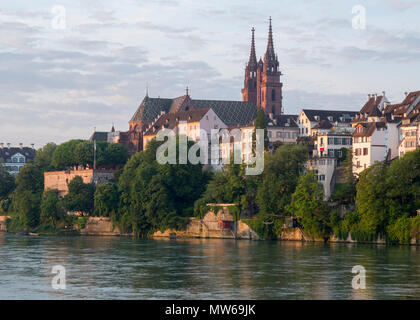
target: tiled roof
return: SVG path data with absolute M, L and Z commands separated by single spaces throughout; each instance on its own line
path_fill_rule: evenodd
M 36 155 L 36 150 L 32 148 L 26 147 L 21 148 L 19 147 L 13 147 L 7 148 L 9 147 L 2 147 L 4 148 L 0 148 L 0 159 L 2 159 L 4 163 L 5 162 L 11 162 L 11 157 L 19 153 L 26 157 L 26 162 L 34 160 Z
M 101 132 L 95 131 L 89 139 L 89 141 L 94 141 L 95 139 L 98 143 L 100 141 L 104 142 L 107 142 L 108 140 L 108 132 Z
M 243 125 L 247 124 L 256 118 L 257 112 L 257 107 L 255 103 L 248 102 L 234 101 L 208 100 L 192 100 L 194 107 L 198 109 L 207 108 L 212 108 L 213 110 L 226 125 L 237 124 Z M 184 96 L 179 98 L 171 99 L 153 98 L 145 97 L 130 121 L 131 122 L 143 122 L 143 123 L 155 121 L 160 115 L 161 111 L 168 113 L 172 110 L 179 108 L 183 101 Z
M 333 127 L 333 126 L 330 121 L 326 120 L 322 120 L 312 129 L 329 129 Z
M 271 127 L 298 127 L 297 123 L 296 123 L 298 115 L 274 115 L 272 120 L 267 114 L 267 125 Z M 272 125 L 269 124 L 272 123 Z
M 208 108 L 202 108 L 204 109 L 193 110 L 174 113 L 163 114 L 144 135 L 146 136 L 151 135 L 155 135 L 159 129 L 165 128 L 170 129 L 175 128 L 177 124 L 181 121 L 192 122 L 197 122 L 201 120 L 204 116 L 210 109 Z
M 368 116 L 379 116 L 381 115 L 381 111 L 378 108 L 382 101 L 384 97 L 382 96 L 371 96 L 365 104 L 360 111 L 361 114 L 368 114 Z
M 329 115 L 330 116 L 332 117 L 332 122 L 338 121 L 339 122 L 351 122 L 351 121 L 358 112 L 354 111 L 347 111 L 325 110 L 320 110 L 306 109 L 301 110 L 303 111 L 310 121 L 314 121 L 328 120 Z M 319 120 L 315 119 L 315 115 L 319 117 Z M 340 117 L 342 117 L 342 120 L 340 120 Z
M 357 127 L 353 134 L 354 137 L 366 137 L 371 136 L 376 129 L 380 128 L 384 128 L 386 124 L 383 122 L 369 122 L 365 123 L 359 123 L 358 126 L 362 126 L 363 127 L 363 131 L 362 132 L 358 132 Z

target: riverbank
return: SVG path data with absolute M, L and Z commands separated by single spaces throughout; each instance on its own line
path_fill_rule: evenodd
M 164 231 L 156 231 L 150 238 L 185 239 L 225 239 L 248 240 L 258 241 L 271 240 L 262 238 L 247 224 L 241 220 L 235 221 L 231 215 L 225 210 L 221 210 L 216 214 L 211 211 L 201 220 L 192 217 L 184 230 L 168 229 Z M 117 236 L 132 237 L 133 234 L 121 233 L 118 227 L 114 226 L 110 218 L 106 217 L 89 217 L 84 224 L 80 226 L 75 224 L 73 230 L 60 230 L 56 232 L 37 232 L 41 235 L 66 235 L 99 236 L 104 237 Z M 357 241 L 352 239 L 350 233 L 346 239 L 340 239 L 334 235 L 327 239 L 314 239 L 307 236 L 301 228 L 296 227 L 292 228 L 287 228 L 284 224 L 281 234 L 277 234 L 276 241 L 315 242 L 346 243 L 359 243 L 381 245 L 387 245 L 386 240 L 378 236 L 376 241 L 363 242 Z M 7 232 L 5 222 L 8 217 L 4 216 L 0 216 L 0 232 Z M 411 239 L 410 244 L 398 244 L 401 245 L 407 245 L 420 246 L 420 239 Z

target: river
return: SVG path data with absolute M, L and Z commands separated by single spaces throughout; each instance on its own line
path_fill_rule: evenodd
M 420 299 L 420 247 L 349 244 L 336 244 L 206 239 L 174 240 L 148 240 L 119 237 L 66 237 L 44 236 L 34 237 L 0 233 L 0 299 Z M 366 289 L 352 289 L 352 268 L 356 265 L 362 265 L 366 271 Z M 54 289 L 51 284 L 54 276 L 51 269 L 58 264 L 65 268 L 66 289 Z

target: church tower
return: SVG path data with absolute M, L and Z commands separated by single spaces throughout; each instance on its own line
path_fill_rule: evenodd
M 274 51 L 273 37 L 271 20 L 271 16 L 270 19 L 267 49 L 264 57 L 264 61 L 262 67 L 262 72 L 260 72 L 260 77 L 257 85 L 260 92 L 261 100 L 258 106 L 264 109 L 267 114 L 272 113 L 275 115 L 282 115 L 282 84 L 280 80 L 281 73 L 279 69 L 279 65 L 278 58 Z
M 257 62 L 255 50 L 255 42 L 254 33 L 256 29 L 252 28 L 252 37 L 251 46 L 250 57 L 245 69 L 245 74 L 244 87 L 242 90 L 242 97 L 244 102 L 252 102 L 257 103 Z
M 252 39 L 250 59 L 245 70 L 245 81 L 244 88 L 242 91 L 243 101 L 255 102 L 257 106 L 264 109 L 267 114 L 272 113 L 275 115 L 282 115 L 282 84 L 280 81 L 281 71 L 280 73 L 278 58 L 274 50 L 273 36 L 271 18 L 270 18 L 267 49 L 263 60 L 261 59 L 257 62 L 255 54 L 254 27 L 252 30 Z

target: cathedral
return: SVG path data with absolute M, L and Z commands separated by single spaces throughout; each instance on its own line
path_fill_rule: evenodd
M 281 73 L 279 69 L 279 64 L 277 55 L 275 54 L 271 19 L 270 17 L 267 48 L 264 56 L 264 60 L 261 58 L 257 61 L 255 49 L 255 29 L 252 27 L 252 34 L 250 56 L 245 69 L 244 87 L 242 90 L 242 101 L 231 101 L 213 100 L 191 99 L 187 88 L 185 95 L 173 99 L 155 98 L 151 98 L 147 94 L 129 122 L 129 131 L 125 132 L 119 132 L 116 138 L 114 133 L 113 142 L 117 142 L 125 144 L 129 149 L 130 153 L 135 153 L 143 149 L 143 136 L 147 129 L 164 114 L 171 113 L 175 113 L 206 108 L 211 108 L 224 123 L 230 127 L 237 126 L 245 126 L 251 123 L 256 117 L 258 108 L 262 108 L 268 116 L 279 116 L 283 114 L 282 99 L 282 84 L 280 80 Z

